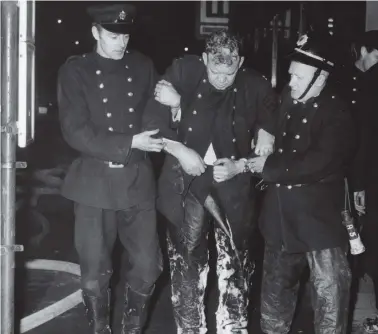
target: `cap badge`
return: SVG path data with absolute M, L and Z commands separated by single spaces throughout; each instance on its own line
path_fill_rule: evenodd
M 124 21 L 126 19 L 126 15 L 125 11 L 122 10 L 119 14 L 119 20 Z
M 306 35 L 302 35 L 299 39 L 296 44 L 297 44 L 297 46 L 301 47 L 306 44 L 308 40 L 308 36 Z

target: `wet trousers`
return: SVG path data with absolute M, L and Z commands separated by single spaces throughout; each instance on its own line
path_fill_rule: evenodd
M 189 192 L 183 204 L 185 213 L 183 222 L 178 226 L 172 223 L 168 223 L 168 253 L 170 265 L 172 302 L 175 320 L 177 328 L 177 333 L 188 334 L 207 333 L 205 314 L 205 303 L 204 298 L 207 285 L 207 277 L 209 269 L 208 260 L 208 238 L 211 218 L 204 206 L 199 203 L 193 195 Z M 251 222 L 240 222 L 240 224 L 231 224 L 225 221 L 232 235 L 233 243 L 226 233 L 215 224 L 214 232 L 217 251 L 217 258 L 216 271 L 218 279 L 219 299 L 218 308 L 216 314 L 217 334 L 247 333 L 247 317 L 248 295 L 250 280 L 255 266 L 249 261 L 247 245 L 247 239 L 249 235 L 246 231 L 246 225 L 252 226 Z
M 312 289 L 311 299 L 314 312 L 315 334 L 345 334 L 347 329 L 348 312 L 351 275 L 345 252 L 340 248 L 335 248 L 303 253 L 291 254 L 279 249 L 274 249 L 266 245 L 264 256 L 262 289 L 261 294 L 261 327 L 263 332 L 267 334 L 285 334 L 289 332 L 296 306 L 300 275 L 305 266 L 309 264 Z

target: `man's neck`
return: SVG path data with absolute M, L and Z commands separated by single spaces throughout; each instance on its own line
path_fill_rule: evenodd
M 365 72 L 362 62 L 359 58 L 355 63 L 355 67 L 361 71 L 361 72 Z
M 313 99 L 318 97 L 321 93 L 325 87 L 323 84 L 323 86 L 316 90 L 316 91 L 311 93 L 311 97 L 310 95 L 309 97 L 307 93 L 306 95 L 303 99 L 299 100 L 296 100 L 301 103 L 306 104 L 306 102 Z

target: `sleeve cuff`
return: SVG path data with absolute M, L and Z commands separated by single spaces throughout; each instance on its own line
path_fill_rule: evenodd
M 179 108 L 175 116 L 172 115 L 172 120 L 173 122 L 177 122 L 181 121 L 181 113 L 182 115 L 181 111 L 181 108 Z

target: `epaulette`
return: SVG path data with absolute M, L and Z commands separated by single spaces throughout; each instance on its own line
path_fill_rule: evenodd
M 74 55 L 69 57 L 66 61 L 66 63 L 70 63 L 75 60 L 78 60 L 86 57 L 87 54 L 84 54 L 80 55 Z

